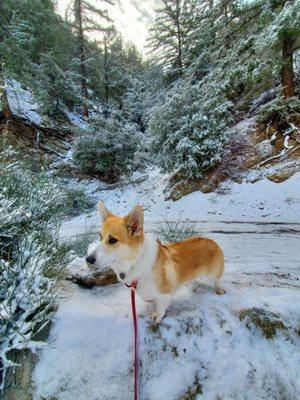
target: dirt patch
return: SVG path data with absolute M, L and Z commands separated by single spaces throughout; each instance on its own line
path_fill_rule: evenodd
M 259 308 L 250 308 L 239 311 L 236 313 L 240 321 L 244 321 L 247 328 L 251 329 L 253 325 L 259 328 L 263 336 L 267 339 L 272 339 L 276 334 L 278 330 L 282 331 L 287 329 L 283 322 L 278 318 L 281 318 L 277 314 L 270 312 L 264 310 Z
M 179 400 L 195 400 L 199 394 L 200 395 L 203 394 L 202 386 L 201 385 L 198 377 L 196 375 L 193 385 L 189 387 L 188 388 L 186 392 Z

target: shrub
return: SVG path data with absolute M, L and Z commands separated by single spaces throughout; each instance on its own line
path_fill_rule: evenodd
M 300 100 L 296 97 L 292 97 L 288 99 L 281 97 L 277 97 L 272 101 L 261 107 L 259 111 L 258 117 L 258 121 L 262 123 L 270 123 L 276 122 L 280 124 L 287 124 L 292 121 L 293 117 L 297 114 L 300 115 Z
M 16 154 L 9 150 L 0 154 L 0 309 L 0 355 L 5 373 L 6 368 L 14 365 L 6 355 L 13 349 L 23 349 L 29 347 L 35 339 L 35 335 L 49 322 L 49 313 L 53 309 L 56 293 L 56 281 L 65 276 L 65 267 L 70 260 L 69 246 L 59 244 L 58 233 L 59 224 L 63 213 L 63 206 L 66 199 L 64 193 L 54 179 L 48 176 L 44 172 L 35 173 L 25 168 L 21 162 L 11 160 L 17 158 Z
M 166 222 L 159 227 L 159 232 L 163 240 L 167 242 L 178 242 L 188 238 L 193 237 L 198 235 L 198 233 L 195 228 L 195 227 L 192 223 L 182 222 Z
M 179 171 L 189 178 L 200 178 L 205 170 L 217 163 L 221 157 L 225 140 L 224 131 L 231 119 L 230 109 L 231 103 L 225 99 L 220 90 L 215 87 L 208 87 L 202 88 L 200 84 L 192 84 L 188 81 L 182 80 L 169 90 L 165 97 L 165 101 L 153 107 L 151 116 L 149 120 L 149 132 L 154 138 L 154 144 L 153 148 L 154 152 L 159 154 L 158 160 L 164 171 L 169 172 Z
M 83 172 L 90 175 L 99 177 L 109 182 L 113 182 L 117 180 L 119 176 L 130 171 L 131 164 L 133 160 L 137 145 L 134 135 L 135 135 L 134 125 L 127 123 L 123 124 L 115 118 L 109 118 L 106 120 L 101 117 L 92 120 L 88 131 L 81 131 L 79 136 L 74 143 L 74 148 L 73 159 L 76 166 Z
M 64 214 L 69 216 L 73 216 L 78 215 L 87 210 L 91 209 L 95 205 L 95 201 L 90 197 L 86 194 L 84 189 L 81 185 L 76 183 L 68 184 L 67 182 L 61 181 L 59 184 L 65 194 L 66 200 L 64 206 Z

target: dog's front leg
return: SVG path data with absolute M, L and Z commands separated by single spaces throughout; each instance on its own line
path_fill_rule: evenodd
M 159 324 L 165 315 L 167 309 L 171 303 L 172 299 L 172 295 L 170 294 L 166 294 L 158 297 L 154 300 L 155 302 L 156 309 L 151 315 L 152 318 L 155 324 Z

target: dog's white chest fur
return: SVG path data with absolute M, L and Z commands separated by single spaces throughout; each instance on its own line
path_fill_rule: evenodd
M 152 281 L 148 281 L 145 279 L 140 279 L 138 282 L 137 289 L 137 293 L 141 296 L 144 301 L 149 301 L 154 300 L 157 296 L 158 293 L 156 288 Z
M 159 294 L 159 293 L 153 279 L 153 267 L 156 261 L 158 250 L 158 245 L 156 240 L 151 236 L 145 233 L 145 239 L 138 258 L 137 261 L 128 277 L 129 282 L 133 280 L 138 280 L 137 287 L 137 291 L 140 296 L 146 301 L 154 300 Z

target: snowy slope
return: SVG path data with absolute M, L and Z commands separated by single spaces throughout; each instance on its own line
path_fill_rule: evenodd
M 96 199 L 102 198 L 115 213 L 124 213 L 137 201 L 146 208 L 146 227 L 156 231 L 160 220 L 191 219 L 200 231 L 206 230 L 223 248 L 227 263 L 223 282 L 228 294 L 216 297 L 210 283 L 199 280 L 180 289 L 176 295 L 167 315 L 157 330 L 153 329 L 149 320 L 149 305 L 138 299 L 139 322 L 140 380 L 140 400 L 179 400 L 188 393 L 195 393 L 193 399 L 209 400 L 222 399 L 300 399 L 299 333 L 300 313 L 299 305 L 300 297 L 299 271 L 300 265 L 299 228 L 300 219 L 299 192 L 299 174 L 280 185 L 267 181 L 231 185 L 229 193 L 205 195 L 199 192 L 186 196 L 177 202 L 163 201 L 164 178 L 152 170 L 147 181 L 98 192 L 95 186 L 90 187 Z M 51 333 L 52 344 L 40 354 L 40 361 L 34 371 L 35 399 L 52 398 L 63 400 L 101 399 L 105 400 L 132 399 L 132 333 L 129 290 L 121 285 L 88 290 L 69 284 L 66 298 L 61 301 Z M 262 328 L 246 319 L 241 321 L 238 315 L 246 309 L 258 309 L 277 325 L 275 337 L 267 339 Z M 66 237 L 80 232 L 86 224 L 99 223 L 95 213 L 66 222 L 61 233 Z M 74 269 L 84 263 L 79 259 L 74 262 Z
M 167 176 L 160 175 L 158 169 L 154 168 L 147 173 L 148 178 L 143 182 L 129 184 L 109 190 L 109 186 L 104 188 L 102 183 L 98 188 L 97 184 L 92 184 L 90 190 L 95 199 L 95 205 L 98 199 L 102 199 L 110 210 L 117 214 L 126 214 L 134 204 L 139 203 L 144 207 L 146 224 L 148 228 L 159 221 L 195 221 L 202 227 L 204 222 L 212 227 L 220 227 L 220 221 L 226 221 L 269 223 L 271 222 L 296 223 L 300 224 L 300 173 L 297 174 L 279 185 L 266 179 L 253 183 L 245 181 L 241 184 L 235 183 L 225 183 L 221 189 L 224 194 L 214 193 L 204 194 L 200 191 L 192 193 L 175 202 L 171 200 L 165 201 L 165 196 L 163 192 L 166 182 Z M 80 216 L 65 223 L 62 228 L 62 236 L 72 236 L 83 231 L 88 224 L 98 226 L 99 222 L 96 210 L 92 213 Z

